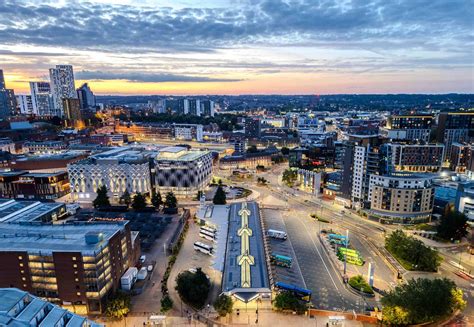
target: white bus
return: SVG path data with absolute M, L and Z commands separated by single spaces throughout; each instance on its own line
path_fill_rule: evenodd
M 277 239 L 286 240 L 287 238 L 287 233 L 282 231 L 270 229 L 268 229 L 267 232 L 267 236 Z
M 194 243 L 194 249 L 203 253 L 210 255 L 212 255 L 213 247 L 204 243 L 198 241 Z
M 206 230 L 201 229 L 199 233 L 199 236 L 203 238 L 211 241 L 215 241 L 216 238 L 214 233 L 206 231 Z
M 216 230 L 213 228 L 206 226 L 201 226 L 201 228 L 199 229 L 207 231 L 214 234 L 216 233 Z

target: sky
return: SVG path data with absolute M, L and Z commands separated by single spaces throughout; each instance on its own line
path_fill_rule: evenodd
M 18 1 L 4 0 L 0 2 L 0 69 L 4 70 L 7 86 L 20 94 L 29 94 L 28 81 L 48 80 L 48 69 L 57 64 L 73 64 L 77 87 L 87 81 L 96 94 L 177 94 L 317 94 L 368 93 L 474 93 L 474 0 L 232 0 L 93 0 L 89 1 L 41 0 Z

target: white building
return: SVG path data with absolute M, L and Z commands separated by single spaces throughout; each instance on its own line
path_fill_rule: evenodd
M 35 109 L 33 105 L 32 96 L 30 95 L 17 95 L 16 98 L 19 109 L 21 114 L 26 115 L 36 115 L 39 113 L 35 111 Z
M 64 115 L 63 104 L 63 99 L 68 98 L 78 98 L 75 86 L 74 76 L 73 71 L 73 67 L 70 65 L 57 65 L 56 67 L 50 69 L 50 74 L 51 90 L 53 101 L 53 106 L 54 110 L 53 114 L 61 117 Z
M 71 194 L 74 199 L 80 202 L 92 202 L 96 197 L 96 192 L 99 187 L 103 185 L 107 187 L 111 201 L 118 202 L 120 198 L 127 189 L 129 193 L 151 193 L 150 160 L 155 153 L 145 151 L 132 149 L 127 147 L 120 147 L 90 157 L 68 165 L 68 172 L 71 185 Z
M 53 106 L 53 101 L 51 93 L 50 82 L 30 82 L 30 88 L 32 101 L 33 109 L 36 114 L 40 116 L 53 116 L 52 108 Z
M 297 173 L 298 175 L 298 179 L 300 183 L 300 186 L 299 186 L 301 190 L 309 193 L 316 194 L 316 195 L 320 193 L 321 183 L 321 174 L 322 173 L 313 171 L 302 169 L 298 169 Z
M 10 138 L 0 138 L 0 151 L 8 152 L 12 153 L 16 153 L 15 144 Z
M 193 141 L 202 142 L 203 140 L 203 125 L 197 124 L 173 124 L 174 135 L 175 139 L 180 140 Z
M 183 197 L 188 197 L 195 196 L 198 190 L 203 190 L 208 186 L 212 173 L 212 154 L 208 151 L 190 151 L 183 147 L 168 147 L 160 150 L 159 154 L 155 159 L 155 189 L 163 194 L 170 191 L 174 192 L 176 196 Z

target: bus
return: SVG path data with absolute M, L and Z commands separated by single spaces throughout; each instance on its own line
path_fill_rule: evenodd
M 268 229 L 267 234 L 269 237 L 282 240 L 286 240 L 287 238 L 287 233 L 282 231 L 270 229 Z
M 352 249 L 349 249 L 344 247 L 340 247 L 339 249 L 338 247 L 338 251 L 343 254 L 346 254 L 356 256 L 360 256 L 360 252 L 356 250 Z
M 281 282 L 276 282 L 275 285 L 279 290 L 282 290 L 291 292 L 298 297 L 303 301 L 308 302 L 312 301 L 311 300 L 312 291 L 307 289 L 302 288 L 297 286 Z
M 272 253 L 270 258 L 271 262 L 272 263 L 278 266 L 284 267 L 291 268 L 292 264 L 292 258 L 287 256 L 281 255 L 274 253 Z
M 201 226 L 200 229 L 215 234 L 216 232 L 216 230 L 214 228 L 206 226 Z
M 211 241 L 215 241 L 216 239 L 215 234 L 206 230 L 201 229 L 199 233 L 199 236 L 207 240 Z
M 206 254 L 211 255 L 212 255 L 213 249 L 213 247 L 204 243 L 198 241 L 194 243 L 194 250 L 199 251 Z
M 330 242 L 333 243 L 340 245 L 345 245 L 347 241 L 349 244 L 349 241 L 346 236 L 338 234 L 337 234 L 332 233 L 328 235 L 329 239 Z

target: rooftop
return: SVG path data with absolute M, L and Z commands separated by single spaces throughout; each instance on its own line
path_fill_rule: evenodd
M 88 326 L 95 327 L 102 326 L 51 303 L 41 299 L 26 292 L 15 288 L 2 288 L 0 291 L 0 326 L 30 327 L 33 320 L 39 326 L 57 326 L 80 327 Z
M 81 252 L 85 254 L 92 255 L 101 250 L 115 234 L 121 231 L 128 223 L 127 221 L 99 223 L 101 222 L 88 222 L 65 224 L 46 224 L 24 223 L 20 224 L 12 223 L 0 223 L 0 251 L 24 251 L 32 253 L 37 252 L 45 253 L 62 252 Z M 100 233 L 96 232 L 100 229 Z
M 10 199 L 0 199 L 0 222 L 31 222 L 42 221 L 43 217 L 44 217 L 60 209 L 65 204 L 61 203 L 51 202 L 27 201 L 21 201 Z
M 256 292 L 260 289 L 270 289 L 266 263 L 266 259 L 263 244 L 263 237 L 258 206 L 255 202 L 249 202 L 246 206 L 250 213 L 247 221 L 248 225 L 245 226 L 244 218 L 240 215 L 243 204 L 237 203 L 230 205 L 230 211 L 227 244 L 224 267 L 222 287 L 223 292 L 246 293 L 250 293 L 252 289 Z M 242 275 L 245 270 L 246 261 L 250 262 L 248 268 L 251 271 L 247 277 Z M 248 252 L 242 253 L 242 247 L 247 243 Z M 249 229 L 251 233 L 242 232 L 243 229 Z M 245 295 L 239 294 L 244 299 Z M 249 235 L 246 241 L 246 235 Z
M 166 147 L 161 149 L 156 157 L 156 160 L 161 161 L 161 160 L 165 161 L 169 160 L 176 161 L 193 161 L 198 159 L 205 155 L 209 154 L 209 151 L 201 151 L 187 150 L 186 148 L 177 146 L 172 146 L 170 147 Z

